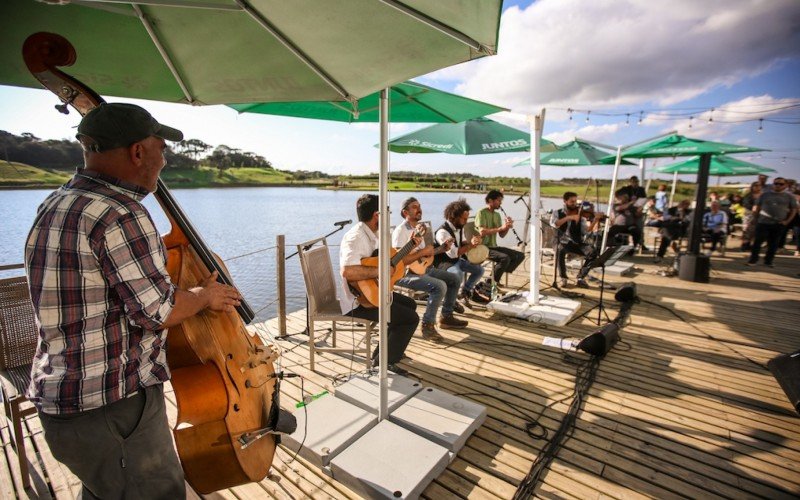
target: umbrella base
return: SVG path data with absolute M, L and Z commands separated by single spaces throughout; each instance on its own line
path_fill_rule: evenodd
M 679 279 L 686 281 L 705 283 L 709 283 L 710 269 L 710 258 L 705 255 L 685 254 L 680 256 L 679 267 Z

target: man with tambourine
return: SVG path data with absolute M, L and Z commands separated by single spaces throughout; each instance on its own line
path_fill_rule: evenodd
M 585 226 L 584 221 L 589 212 L 590 204 L 584 202 L 588 206 L 578 205 L 578 194 L 570 191 L 563 194 L 564 207 L 558 210 L 554 215 L 553 225 L 558 229 L 558 235 L 556 246 L 556 257 L 559 273 L 561 277 L 561 286 L 566 286 L 568 282 L 566 270 L 566 253 L 572 253 L 579 254 L 585 257 L 583 264 L 577 276 L 577 285 L 581 287 L 588 287 L 585 278 L 591 268 L 587 265 L 598 255 L 595 246 L 590 243 L 584 243 Z
M 434 259 L 434 265 L 440 269 L 445 269 L 449 272 L 457 275 L 463 284 L 462 290 L 459 296 L 466 306 L 470 307 L 469 300 L 485 304 L 491 299 L 475 288 L 483 275 L 485 269 L 478 263 L 472 262 L 466 258 L 469 252 L 480 253 L 482 249 L 484 254 L 482 260 L 488 257 L 488 248 L 481 246 L 481 238 L 476 234 L 470 242 L 464 241 L 463 229 L 467 222 L 471 208 L 464 199 L 461 198 L 446 205 L 444 212 L 445 222 L 436 230 L 435 241 L 437 246 L 444 245 L 448 240 L 452 240 L 452 246 L 445 252 L 437 254 Z

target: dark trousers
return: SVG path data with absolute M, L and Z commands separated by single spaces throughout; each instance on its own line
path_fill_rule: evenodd
M 494 276 L 494 281 L 499 283 L 500 279 L 505 272 L 512 273 L 524 260 L 524 253 L 504 247 L 491 247 L 489 253 L 489 259 L 497 264 L 495 267 Z
M 703 229 L 703 235 L 707 240 L 711 242 L 711 252 L 715 251 L 717 246 L 721 241 L 725 234 L 726 233 L 714 231 L 709 229 Z
M 613 225 L 609 230 L 608 237 L 609 242 L 610 240 L 609 246 L 614 246 L 615 244 L 613 242 L 615 238 L 618 234 L 630 234 L 633 240 L 633 244 L 637 246 L 643 244 L 642 239 L 642 234 L 639 230 L 635 225 L 628 226 L 622 225 Z
M 762 244 L 766 242 L 767 246 L 766 253 L 764 259 L 764 263 L 768 265 L 772 264 L 775 255 L 778 247 L 779 240 L 786 226 L 776 223 L 757 223 L 755 230 L 755 239 L 751 249 L 751 253 L 749 263 L 757 263 Z
M 596 253 L 590 245 L 580 245 L 577 243 L 570 241 L 563 244 L 560 243 L 557 248 L 556 256 L 560 278 L 567 278 L 566 259 L 566 254 L 571 253 L 578 254 L 586 257 L 577 277 L 579 279 L 584 278 L 588 273 L 590 269 L 587 265 L 591 259 Z
M 162 384 L 139 390 L 135 395 L 103 407 L 72 415 L 52 415 L 39 412 L 45 439 L 54 457 L 69 468 L 83 483 L 82 499 L 117 499 L 130 498 L 169 499 L 186 498 L 183 472 L 175 451 L 167 420 Z
M 415 312 L 416 302 L 410 298 L 394 292 L 392 296 L 391 317 L 388 326 L 388 364 L 394 364 L 400 361 L 419 323 L 419 315 Z M 379 318 L 379 308 L 366 308 L 360 305 L 346 315 L 377 322 Z M 380 346 L 377 346 L 372 355 L 373 362 L 377 362 Z

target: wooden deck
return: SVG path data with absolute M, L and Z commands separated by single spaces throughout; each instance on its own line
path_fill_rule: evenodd
M 537 489 L 537 496 L 547 498 L 725 497 L 730 498 L 787 498 L 800 496 L 800 421 L 772 376 L 762 366 L 773 356 L 800 348 L 800 257 L 778 256 L 775 269 L 744 266 L 741 253 L 731 251 L 724 257 L 713 256 L 712 284 L 696 284 L 658 275 L 652 257 L 636 256 L 637 272 L 634 277 L 642 302 L 634 307 L 631 322 L 621 332 L 623 341 L 604 359 L 571 437 L 566 441 Z M 466 396 L 489 407 L 486 423 L 473 435 L 449 467 L 424 492 L 425 498 L 511 498 L 545 442 L 526 435 L 525 424 L 536 419 L 552 434 L 566 411 L 574 383 L 575 366 L 565 362 L 560 351 L 540 345 L 544 336 L 581 338 L 597 328 L 586 319 L 562 328 L 545 328 L 476 310 L 466 316 L 471 325 L 464 331 L 441 331 L 448 344 L 436 345 L 414 336 L 402 365 L 426 384 Z M 23 492 L 7 427 L 1 428 L 5 462 L 0 463 L 0 497 L 73 498 L 81 488 L 78 481 L 50 456 L 36 416 L 26 420 L 28 451 L 32 458 L 33 488 Z M 292 462 L 289 452 L 279 448 L 271 475 L 261 482 L 215 493 L 209 498 L 355 498 L 359 496 L 301 459 Z M 360 359 L 328 354 L 318 357 L 318 373 L 308 372 L 305 337 L 299 335 L 277 342 L 283 349 L 283 369 L 303 375 L 307 395 L 336 390 L 332 378 L 364 367 Z M 299 379 L 286 379 L 283 384 L 283 404 L 292 409 L 301 396 Z M 289 332 L 305 328 L 303 311 L 289 317 Z M 584 309 L 594 304 L 598 289 L 585 290 Z M 512 278 L 512 284 L 525 285 L 527 270 Z M 274 323 L 259 325 L 262 332 L 276 332 Z M 613 297 L 609 297 L 610 315 L 617 313 Z M 348 344 L 350 335 L 340 333 L 340 343 Z M 631 280 L 611 277 L 611 283 Z

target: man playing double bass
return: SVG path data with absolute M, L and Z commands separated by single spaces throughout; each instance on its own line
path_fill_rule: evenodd
M 103 104 L 89 112 L 79 124 L 77 137 L 84 150 L 84 165 L 69 182 L 48 196 L 39 209 L 26 243 L 25 264 L 39 335 L 27 396 L 37 407 L 47 443 L 55 458 L 66 465 L 83 483 L 83 498 L 185 498 L 184 475 L 175 452 L 165 410 L 162 384 L 171 378 L 165 353 L 167 329 L 204 310 L 233 311 L 242 298 L 235 288 L 216 282 L 216 271 L 197 288 L 182 291 L 172 283 L 166 269 L 166 250 L 141 199 L 155 190 L 159 174 L 165 165 L 165 140 L 180 141 L 183 133 L 158 123 L 148 112 L 134 104 Z

